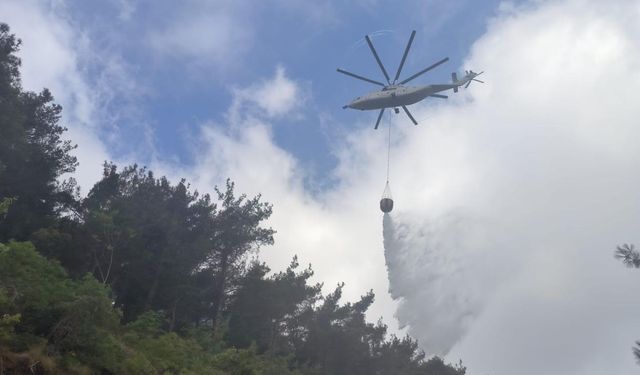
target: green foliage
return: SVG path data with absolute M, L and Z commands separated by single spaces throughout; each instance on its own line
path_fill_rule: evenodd
M 12 298 L 16 311 L 22 313 L 22 320 L 18 328 L 22 331 L 34 334 L 42 334 L 48 332 L 63 311 L 61 304 L 73 299 L 73 290 L 71 282 L 67 278 L 65 271 L 59 264 L 48 261 L 36 252 L 35 248 L 29 243 L 19 243 L 13 242 L 0 251 L 0 285 Z
M 0 251 L 0 285 L 4 291 L 4 299 L 0 298 L 0 308 L 21 318 L 17 322 L 14 318 L 13 326 L 18 334 L 10 344 L 20 351 L 22 344 L 30 346 L 39 341 L 28 338 L 38 336 L 47 337 L 52 348 L 66 356 L 72 363 L 74 358 L 83 363 L 89 363 L 96 367 L 115 371 L 124 357 L 122 348 L 115 336 L 119 325 L 119 314 L 113 309 L 108 289 L 89 274 L 79 281 L 70 280 L 60 265 L 41 256 L 30 243 L 18 243 L 12 242 Z M 10 304 L 2 301 L 7 301 L 7 290 L 13 296 Z
M 84 230 L 90 234 L 87 238 L 87 247 L 92 255 L 94 273 L 99 280 L 112 285 L 118 306 L 123 310 L 125 321 L 131 321 L 147 310 L 171 311 L 172 326 L 180 326 L 195 318 L 181 306 L 197 305 L 206 297 L 193 286 L 198 282 L 199 269 L 206 258 L 211 246 L 210 241 L 215 206 L 206 195 L 201 197 L 197 193 L 191 193 L 184 181 L 174 186 L 165 178 L 156 179 L 152 173 L 134 165 L 119 172 L 114 164 L 105 164 L 103 179 L 96 184 L 83 204 Z
M 214 218 L 213 226 L 214 230 L 211 243 L 211 250 L 207 255 L 204 272 L 213 275 L 212 279 L 214 287 L 213 292 L 213 310 L 211 314 L 212 324 L 216 330 L 222 313 L 228 305 L 228 297 L 238 284 L 238 277 L 243 275 L 246 256 L 252 250 L 257 250 L 260 246 L 273 244 L 274 229 L 261 227 L 261 223 L 269 218 L 272 212 L 272 205 L 260 201 L 261 195 L 249 199 L 243 194 L 236 198 L 234 190 L 234 183 L 227 179 L 225 192 L 215 188 L 220 203 L 220 208 Z
M 381 374 L 391 374 L 395 372 L 406 374 L 419 374 L 422 363 L 425 356 L 418 348 L 417 342 L 412 340 L 408 335 L 401 339 L 393 335 L 390 340 L 381 343 L 376 347 L 377 357 L 382 360 L 378 360 L 376 366 L 379 370 Z
M 116 337 L 120 322 L 120 317 L 117 311 L 113 309 L 108 288 L 103 285 L 90 275 L 86 275 L 82 280 L 74 283 L 74 292 L 73 299 L 61 305 L 62 315 L 49 334 L 50 340 L 61 352 L 74 352 L 83 362 L 95 364 L 100 368 L 108 369 L 113 371 L 117 370 L 124 357 L 123 348 Z
M 56 366 L 67 371 L 81 372 L 88 368 L 114 374 L 120 373 L 161 374 L 159 373 L 237 375 L 270 374 L 393 374 L 398 372 L 419 375 L 461 375 L 466 372 L 462 366 L 452 367 L 436 357 L 426 362 L 416 343 L 409 338 L 385 340 L 386 325 L 366 323 L 365 314 L 373 299 L 371 292 L 355 303 L 340 304 L 342 285 L 326 297 L 320 296 L 320 285 L 308 286 L 307 281 L 312 275 L 311 268 L 297 272 L 298 264 L 295 259 L 286 271 L 267 277 L 269 270 L 264 264 L 254 263 L 250 266 L 228 311 L 229 329 L 226 336 L 231 344 L 243 349 L 222 349 L 223 344 L 212 339 L 206 332 L 206 327 L 191 329 L 186 335 L 167 331 L 169 321 L 164 313 L 149 311 L 122 328 L 118 311 L 113 308 L 108 287 L 89 274 L 76 281 L 70 280 L 60 265 L 39 255 L 30 243 L 13 243 L 2 247 L 0 254 L 0 280 L 3 291 L 0 295 L 0 308 L 5 315 L 1 325 L 3 342 L 16 348 L 24 334 L 29 334 L 22 344 L 32 348 L 43 342 L 36 336 L 47 337 L 47 344 L 59 357 Z M 10 298 L 7 291 L 14 291 L 15 298 Z M 42 350 L 33 355 L 43 356 Z
M 126 337 L 131 341 L 135 341 L 142 337 L 156 337 L 161 335 L 164 331 L 163 327 L 166 325 L 166 320 L 160 312 L 149 311 L 140 315 L 136 320 L 131 322 L 126 325 Z
M 14 328 L 20 321 L 20 314 L 10 314 L 9 311 L 15 310 L 12 302 L 8 297 L 6 291 L 0 287 L 0 347 L 1 347 L 8 343 L 13 336 L 14 332 Z
M 217 355 L 214 360 L 214 365 L 229 375 L 299 375 L 302 373 L 295 369 L 291 369 L 286 358 L 282 357 L 274 357 L 267 355 L 261 355 L 257 354 L 255 348 L 251 347 L 248 349 L 230 349 Z
M 326 374 L 365 374 L 374 373 L 375 363 L 372 353 L 374 347 L 383 340 L 386 330 L 386 326 L 380 324 L 376 325 L 366 322 L 364 314 L 373 301 L 374 295 L 370 292 L 355 303 L 338 304 L 342 294 L 342 283 L 332 293 L 324 297 L 322 303 L 316 307 L 310 306 L 300 314 L 299 318 L 293 320 L 288 328 L 292 341 L 292 346 L 296 348 L 296 356 L 301 362 L 317 368 Z
M 270 270 L 265 264 L 255 262 L 251 264 L 246 274 L 240 283 L 239 289 L 229 310 L 229 330 L 227 336 L 228 342 L 235 347 L 248 348 L 252 343 L 256 344 L 258 351 L 263 352 L 268 349 L 274 352 L 288 352 L 292 349 L 284 336 L 286 327 L 292 321 L 298 317 L 299 313 L 319 300 L 321 285 L 307 285 L 308 279 L 314 275 L 310 267 L 296 274 L 299 264 L 296 257 L 286 270 L 268 278 L 266 276 Z
M 420 365 L 421 370 L 425 371 L 421 373 L 427 375 L 464 375 L 466 372 L 466 367 L 463 366 L 461 360 L 457 365 L 453 366 L 445 363 L 440 357 L 434 357 Z
M 158 372 L 175 372 L 183 370 L 189 370 L 195 373 L 199 373 L 204 369 L 211 366 L 211 359 L 195 341 L 178 336 L 174 331 L 157 336 L 149 336 L 129 337 L 127 343 L 138 352 L 144 355 Z
M 126 333 L 123 340 L 131 349 L 135 350 L 137 354 L 129 360 L 127 366 L 138 367 L 151 370 L 155 373 L 208 374 L 223 374 L 213 368 L 214 364 L 213 359 L 214 353 L 207 349 L 194 337 L 182 337 L 174 332 L 166 332 L 162 327 L 166 325 L 166 320 L 158 313 L 148 312 L 140 316 L 137 320 L 130 323 L 126 326 Z
M 16 198 L 3 198 L 0 202 L 0 217 L 4 217 L 8 211 L 9 208 L 15 199 Z
M 41 254 L 48 258 L 58 260 L 64 267 L 67 272 L 74 278 L 81 278 L 88 272 L 93 270 L 95 261 L 92 254 L 88 249 L 91 243 L 91 234 L 84 229 L 81 224 L 65 218 L 59 220 L 55 226 L 40 229 L 31 234 L 30 240 L 36 247 Z
M 222 315 L 244 272 L 246 255 L 261 246 L 273 243 L 273 230 L 260 226 L 271 215 L 271 206 L 260 201 L 260 195 L 249 200 L 245 195 L 235 196 L 233 183 L 227 180 L 226 191 L 216 190 L 219 204 L 213 203 L 208 195 L 201 196 L 196 192 L 190 192 L 188 184 L 182 181 L 175 185 L 170 184 L 166 178 L 156 178 L 152 172 L 134 165 L 120 170 L 114 164 L 105 164 L 103 178 L 95 185 L 82 205 L 83 232 L 74 234 L 83 239 L 92 257 L 91 270 L 99 280 L 111 284 L 116 298 L 116 305 L 123 310 L 125 322 L 131 321 L 147 310 L 159 310 L 167 312 L 170 330 L 187 328 L 191 325 L 206 322 L 217 328 L 223 323 Z M 57 233 L 39 231 L 33 239 L 74 269 L 73 260 L 78 258 L 77 251 L 65 252 L 69 247 L 52 245 L 63 242 Z
M 0 87 L 6 90 L 19 88 L 20 84 L 20 75 L 19 68 L 22 62 L 15 54 L 19 49 L 21 42 L 16 36 L 10 33 L 10 29 L 8 25 L 0 22 Z

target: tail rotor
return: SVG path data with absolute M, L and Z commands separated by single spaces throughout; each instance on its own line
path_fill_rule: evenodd
M 480 83 L 484 83 L 486 82 L 476 79 L 476 77 L 484 73 L 484 71 L 480 72 L 481 73 L 476 73 L 471 70 L 468 71 L 465 71 L 466 75 L 466 77 L 468 80 L 465 86 L 464 85 L 465 89 L 468 88 L 472 81 L 478 82 Z

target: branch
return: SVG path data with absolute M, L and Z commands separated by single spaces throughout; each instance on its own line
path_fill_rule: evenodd
M 640 268 L 640 253 L 635 248 L 633 244 L 624 244 L 621 246 L 617 246 L 617 250 L 615 252 L 614 257 L 621 260 L 627 267 L 634 268 Z

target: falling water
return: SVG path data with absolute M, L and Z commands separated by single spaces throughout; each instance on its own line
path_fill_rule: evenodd
M 429 354 L 444 355 L 460 340 L 481 308 L 483 300 L 474 283 L 472 265 L 476 257 L 471 249 L 477 248 L 476 241 L 482 239 L 481 227 L 472 221 L 454 213 L 435 219 L 425 220 L 419 224 L 409 220 L 405 221 L 399 220 L 397 215 L 383 214 L 383 229 L 385 257 L 389 281 L 389 292 L 392 298 L 400 302 L 396 315 L 401 327 L 407 327 L 410 334 L 419 340 L 421 347 Z

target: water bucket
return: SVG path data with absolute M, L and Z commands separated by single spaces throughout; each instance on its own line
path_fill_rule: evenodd
M 390 185 L 389 187 L 389 182 L 387 181 L 382 197 L 380 201 L 380 208 L 382 212 L 387 213 L 392 211 L 394 203 L 391 194 Z

